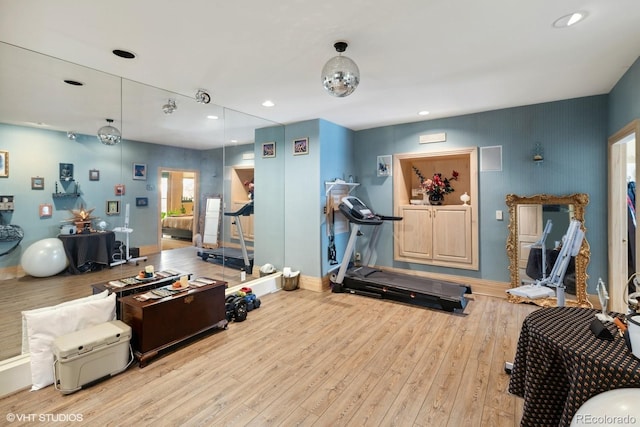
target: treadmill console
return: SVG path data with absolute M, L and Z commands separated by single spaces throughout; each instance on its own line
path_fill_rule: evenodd
M 355 218 L 362 219 L 371 219 L 377 217 L 361 200 L 354 196 L 347 196 L 342 199 L 342 203 L 349 208 L 350 212 Z

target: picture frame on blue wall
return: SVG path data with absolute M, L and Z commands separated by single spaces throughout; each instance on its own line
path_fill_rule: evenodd
M 110 200 L 106 202 L 106 214 L 109 215 L 119 215 L 120 213 L 120 201 L 116 200 Z
M 70 163 L 59 163 L 59 177 L 60 181 L 73 181 L 74 179 L 74 165 Z
M 382 155 L 377 157 L 377 177 L 385 177 L 392 176 L 392 155 Z
M 296 155 L 304 155 L 309 154 L 309 139 L 307 138 L 298 138 L 293 141 L 293 154 Z
M 146 197 L 136 197 L 136 206 L 139 207 L 147 207 L 148 205 L 148 198 Z
M 276 157 L 276 146 L 275 142 L 267 142 L 262 144 L 262 157 L 265 158 L 272 158 Z
M 100 177 L 100 173 L 99 170 L 97 170 L 93 169 L 89 171 L 89 180 L 92 181 L 99 181 Z
M 9 175 L 9 152 L 0 150 L 0 177 L 8 177 Z
M 31 180 L 31 189 L 34 190 L 44 190 L 44 178 L 42 177 L 32 177 Z
M 138 163 L 133 163 L 133 180 L 146 180 L 147 178 L 147 166 L 146 164 Z

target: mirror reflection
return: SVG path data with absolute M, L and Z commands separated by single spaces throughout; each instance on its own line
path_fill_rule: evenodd
M 583 231 L 587 231 L 584 225 L 584 213 L 588 200 L 588 195 L 580 193 L 567 196 L 541 195 L 529 196 L 507 195 L 506 200 L 510 213 L 509 235 L 506 247 L 510 262 L 511 287 L 515 288 L 523 285 L 532 284 L 550 274 L 561 248 L 571 220 L 575 219 L 581 222 Z M 587 267 L 590 255 L 586 232 L 578 254 L 570 260 L 562 281 L 566 289 L 566 305 L 590 306 L 586 295 Z M 513 302 L 530 302 L 543 306 L 556 306 L 556 297 L 532 299 L 509 294 L 509 300 Z
M 21 226 L 25 235 L 15 250 L 0 258 L 0 360 L 18 355 L 23 351 L 21 311 L 54 305 L 92 294 L 91 284 L 137 275 L 148 263 L 158 269 L 171 269 L 215 277 L 237 285 L 242 279 L 240 268 L 229 268 L 226 255 L 219 264 L 204 260 L 196 254 L 203 249 L 224 248 L 234 249 L 243 246 L 231 218 L 223 214 L 248 199 L 248 187 L 243 182 L 254 178 L 244 173 L 255 168 L 254 148 L 257 134 L 266 129 L 265 135 L 275 141 L 282 137 L 278 124 L 211 104 L 197 103 L 194 98 L 131 81 L 5 44 L 0 42 L 0 92 L 20 101 L 0 104 L 0 137 L 10 165 L 8 177 L 3 177 L 2 191 L 11 195 L 15 208 L 1 213 L 4 222 Z M 57 240 L 63 226 L 76 225 L 71 219 L 79 211 L 88 212 L 91 235 L 114 236 L 105 262 L 85 262 L 82 270 L 72 275 L 67 266 L 62 272 L 36 277 L 25 272 L 21 261 L 28 247 L 45 239 Z M 100 143 L 96 135 L 108 117 L 122 134 L 121 142 L 110 146 Z M 246 247 L 252 252 L 260 237 L 250 222 L 260 217 L 260 213 L 243 220 Z M 220 199 L 218 221 L 205 228 L 207 201 L 214 196 Z M 60 177 L 60 164 L 73 165 L 73 176 Z M 274 174 L 269 177 L 271 189 L 282 188 L 281 176 Z M 281 219 L 267 218 L 273 230 L 282 230 Z M 115 262 L 118 252 L 124 259 L 141 258 L 140 262 Z M 247 280 L 259 276 L 255 268 L 244 272 Z M 263 251 L 271 254 L 280 246 L 267 244 Z M 71 78 L 83 85 L 71 85 L 63 82 Z M 241 192 L 237 192 L 237 178 L 242 183 Z M 172 104 L 173 111 L 167 112 L 166 104 Z M 131 229 L 129 234 L 114 229 Z M 213 238 L 204 238 L 212 230 Z

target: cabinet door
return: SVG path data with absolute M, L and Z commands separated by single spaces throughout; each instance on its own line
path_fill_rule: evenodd
M 399 233 L 397 233 L 399 256 L 404 257 L 409 257 L 417 259 L 432 259 L 432 211 L 426 206 L 402 206 L 400 215 L 404 219 L 398 222 Z
M 433 260 L 461 263 L 472 263 L 471 207 L 455 206 L 437 206 L 433 208 Z

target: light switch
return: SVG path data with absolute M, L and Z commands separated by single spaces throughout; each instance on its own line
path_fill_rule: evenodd
M 497 210 L 496 213 L 496 220 L 501 221 L 503 220 L 503 212 L 501 210 Z

